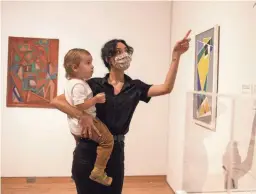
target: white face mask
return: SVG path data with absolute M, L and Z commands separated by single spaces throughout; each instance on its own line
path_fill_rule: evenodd
M 123 70 L 123 71 L 128 69 L 130 65 L 131 59 L 132 61 L 131 55 L 130 55 L 126 52 L 124 53 L 119 55 L 115 57 L 115 60 L 113 66 L 118 69 Z

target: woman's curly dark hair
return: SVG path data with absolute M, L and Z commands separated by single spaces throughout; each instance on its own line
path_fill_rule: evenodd
M 133 54 L 134 49 L 126 43 L 127 42 L 121 39 L 113 39 L 105 43 L 101 50 L 101 57 L 105 65 L 108 69 L 109 70 L 110 70 L 110 66 L 109 62 L 108 62 L 111 57 L 115 56 L 117 51 L 116 50 L 117 44 L 120 42 L 124 44 L 127 48 L 127 52 L 131 55 Z

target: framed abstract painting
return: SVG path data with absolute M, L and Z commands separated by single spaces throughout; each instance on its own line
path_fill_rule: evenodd
M 215 130 L 216 128 L 217 102 L 217 96 L 211 94 L 217 94 L 218 90 L 218 83 L 219 49 L 219 33 L 220 29 L 218 25 L 217 25 L 212 28 L 205 31 L 195 36 L 195 64 L 194 85 L 193 110 L 193 119 L 195 123 L 211 130 Z
M 59 47 L 59 40 L 57 39 L 34 38 L 20 37 L 9 37 L 8 44 L 8 59 L 7 92 L 7 107 L 30 107 L 47 108 L 51 108 L 50 101 L 52 99 L 57 95 L 58 61 Z

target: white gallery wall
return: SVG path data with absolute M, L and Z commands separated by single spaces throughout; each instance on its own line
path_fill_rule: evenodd
M 3 73 L 1 75 L 1 85 L 3 82 L 2 99 L 3 104 L 2 121 L 2 143 L 1 147 L 2 157 L 1 165 L 2 169 L 1 176 L 5 177 L 36 176 L 70 176 L 73 150 L 75 146 L 73 138 L 70 134 L 67 124 L 66 115 L 54 109 L 30 108 L 7 108 L 5 104 L 7 79 L 7 68 L 8 36 L 54 38 L 58 38 L 60 42 L 59 49 L 58 94 L 62 94 L 65 83 L 65 73 L 62 66 L 64 54 L 70 49 L 76 47 L 86 48 L 92 53 L 94 60 L 95 72 L 94 76 L 103 76 L 107 71 L 100 58 L 100 49 L 105 42 L 113 38 L 124 38 L 135 50 L 132 64 L 127 73 L 134 78 L 139 78 L 148 83 L 159 84 L 163 82 L 169 67 L 170 54 L 171 16 L 170 2 L 28 2 L 2 2 L 1 61 Z M 148 104 L 140 103 L 134 116 L 126 142 L 126 154 L 125 161 L 126 175 L 161 175 L 166 174 L 167 158 L 167 137 L 169 120 L 168 111 L 169 97 L 165 96 L 155 98 Z M 179 29 L 183 34 L 185 30 Z
M 0 106 L 1 110 L 0 123 L 0 144 L 2 148 L 2 123 L 3 107 L 3 102 L 2 95 L 3 85 L 2 78 L 3 72 L 1 68 L 0 73 L 1 80 L 0 87 Z M 2 161 L 1 163 L 2 159 L 1 150 L 0 151 L 0 175 L 2 171 L 1 167 Z M 0 18 L 1 20 L 2 10 L 2 2 L 0 2 Z M 2 48 L 0 48 L 0 60 L 1 58 L 1 52 Z M 3 29 L 1 27 L 2 27 L 1 25 L 1 21 L 0 23 L 0 29 Z M 1 35 L 1 30 L 0 31 L 0 37 Z M 0 191 L 1 189 L 1 184 L 0 186 Z
M 219 93 L 238 94 L 242 93 L 242 84 L 256 84 L 256 66 L 255 49 L 256 41 L 255 37 L 256 31 L 256 8 L 253 7 L 254 2 L 237 2 L 223 2 L 219 1 L 215 2 L 206 1 L 190 2 L 179 2 L 175 1 L 172 5 L 171 42 L 171 47 L 175 45 L 175 40 L 179 39 L 187 30 L 192 29 L 191 38 L 191 49 L 184 56 L 181 61 L 174 90 L 169 99 L 169 123 L 170 128 L 168 138 L 168 163 L 167 178 L 170 185 L 177 189 L 187 188 L 188 191 L 193 191 L 197 192 L 204 191 L 224 190 L 224 175 L 222 167 L 223 157 L 230 139 L 231 115 L 231 107 L 230 100 L 222 99 L 218 101 L 218 112 L 216 132 L 212 132 L 203 128 L 190 123 L 186 113 L 192 109 L 191 105 L 186 105 L 187 100 L 186 91 L 193 91 L 194 83 L 194 59 L 195 35 L 211 28 L 216 24 L 220 25 L 219 77 Z M 239 180 L 239 189 L 255 189 L 256 179 L 255 153 L 252 155 L 248 154 L 253 122 L 255 111 L 253 111 L 249 101 L 239 100 L 235 112 L 235 130 L 234 137 L 238 144 L 238 150 L 240 154 L 242 162 L 247 160 L 248 173 Z M 184 156 L 186 164 L 183 164 L 183 149 L 187 150 Z M 241 118 L 245 115 L 245 119 Z

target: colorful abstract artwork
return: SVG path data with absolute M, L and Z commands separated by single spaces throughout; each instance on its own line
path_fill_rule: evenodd
M 7 107 L 28 107 L 49 108 L 51 107 L 49 103 L 57 94 L 58 61 L 59 40 L 57 39 L 29 38 L 23 37 L 9 37 L 8 52 L 8 64 L 7 87 Z
M 194 91 L 198 92 L 194 94 L 194 99 L 193 118 L 196 123 L 213 130 L 216 124 L 216 112 L 217 108 L 216 106 L 217 100 L 216 94 L 218 89 L 217 84 L 218 86 L 218 71 L 219 39 L 219 26 L 216 26 L 195 36 L 195 60 Z

